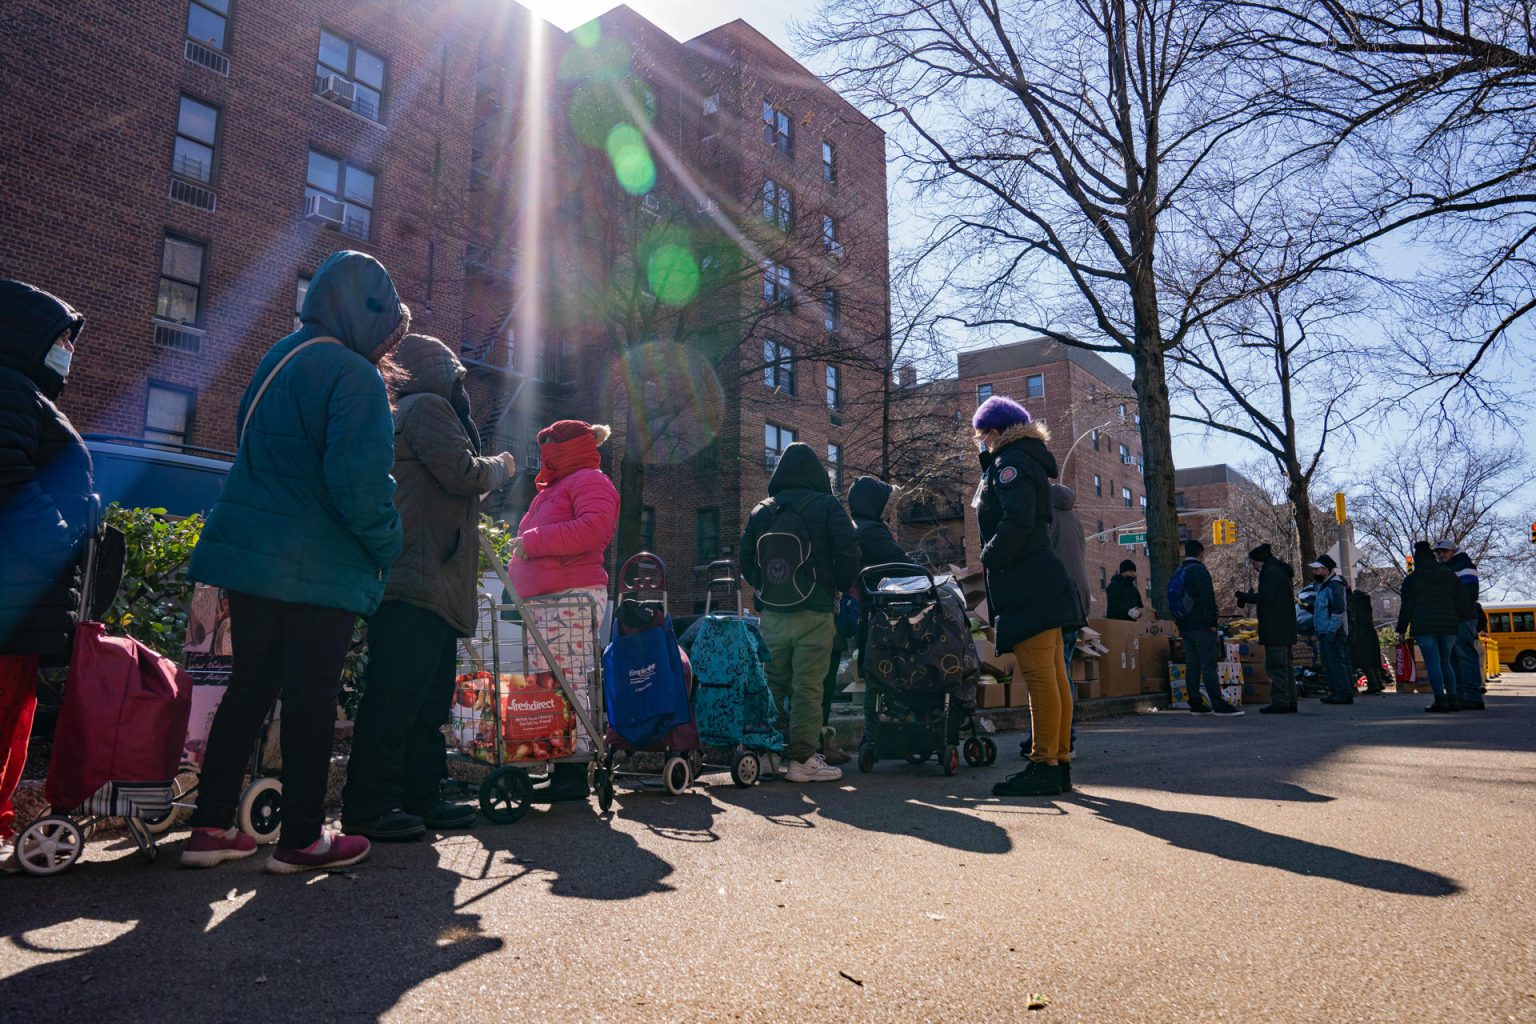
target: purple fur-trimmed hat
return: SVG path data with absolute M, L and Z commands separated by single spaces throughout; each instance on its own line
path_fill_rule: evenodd
M 1024 407 L 1012 399 L 1004 396 L 993 396 L 984 401 L 977 409 L 972 419 L 972 428 L 982 431 L 994 430 L 1002 431 L 1016 425 L 1032 423 L 1032 417 Z

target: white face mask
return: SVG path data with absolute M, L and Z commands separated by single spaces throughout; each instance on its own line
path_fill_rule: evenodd
M 55 372 L 62 378 L 67 378 L 72 360 L 72 352 L 57 344 L 49 350 L 44 360 L 44 365 Z

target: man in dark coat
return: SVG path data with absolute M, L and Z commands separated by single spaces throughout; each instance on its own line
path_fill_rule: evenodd
M 1454 666 L 1454 643 L 1465 605 L 1469 600 L 1465 589 L 1452 571 L 1435 561 L 1432 549 L 1426 540 L 1415 544 L 1413 570 L 1403 581 L 1397 631 L 1400 636 L 1411 634 L 1423 654 L 1434 697 L 1433 702 L 1424 709 L 1432 714 L 1460 711 L 1458 696 L 1459 679 Z
M 787 778 L 794 782 L 830 782 L 842 778 L 842 770 L 828 764 L 818 748 L 821 735 L 823 684 L 835 642 L 834 610 L 838 597 L 853 585 L 861 564 L 856 530 L 841 502 L 832 494 L 828 474 L 811 446 L 796 442 L 784 451 L 770 480 L 767 499 L 756 506 L 749 517 L 740 544 L 741 573 L 757 594 L 763 640 L 771 655 L 764 668 L 778 706 L 790 705 L 785 755 L 790 762 Z M 790 564 L 780 553 L 786 539 L 803 541 L 810 547 L 800 564 Z M 760 540 L 774 547 L 766 557 L 759 551 Z M 780 599 L 787 590 L 797 595 L 792 601 Z
M 1458 681 L 1458 704 L 1462 710 L 1484 710 L 1482 695 L 1484 689 L 1481 654 L 1478 644 L 1479 623 L 1477 613 L 1477 604 L 1480 599 L 1480 582 L 1477 567 L 1467 552 L 1459 548 L 1455 541 L 1447 538 L 1438 541 L 1435 546 L 1435 556 L 1444 566 L 1455 574 L 1467 593 L 1471 607 L 1463 606 L 1463 620 L 1459 623 L 1455 647 L 1456 672 Z
M 1386 680 L 1379 638 L 1374 620 L 1374 613 L 1370 593 L 1357 589 L 1352 592 L 1349 599 L 1351 616 L 1350 645 L 1354 667 L 1363 672 L 1367 681 L 1367 693 L 1380 694 L 1386 689 Z
M 1237 716 L 1245 712 L 1223 699 L 1220 689 L 1217 665 L 1221 659 L 1217 634 L 1218 610 L 1212 577 L 1203 562 L 1204 544 L 1191 538 L 1185 542 L 1185 557 L 1170 583 L 1170 606 L 1184 643 L 1190 713 Z M 1176 590 L 1182 594 L 1185 604 L 1182 609 L 1174 598 Z
M 1270 544 L 1264 543 L 1250 551 L 1248 558 L 1251 566 L 1258 571 L 1258 590 L 1251 592 L 1237 592 L 1238 604 L 1257 606 L 1259 640 L 1265 649 L 1265 666 L 1272 685 L 1271 703 L 1259 710 L 1263 714 L 1296 713 L 1297 705 L 1291 656 L 1297 633 L 1292 586 L 1294 571 L 1290 565 L 1274 555 Z
M 1136 582 L 1137 568 L 1134 561 L 1127 559 L 1120 562 L 1119 571 L 1109 581 L 1106 587 L 1106 595 L 1107 605 L 1106 618 L 1113 620 L 1138 620 L 1144 607 L 1141 594 Z
M 93 466 L 84 443 L 55 402 L 64 387 L 84 317 L 53 295 L 21 282 L 0 279 L 0 542 L 4 553 L 0 560 L 0 864 L 10 860 L 14 825 L 12 799 L 24 765 L 36 702 L 36 675 L 39 664 L 54 666 L 67 664 L 79 609 L 81 557 L 87 528 Z

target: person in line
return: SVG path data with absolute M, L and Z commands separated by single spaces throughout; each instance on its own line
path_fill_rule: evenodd
M 1324 554 L 1309 566 L 1318 585 L 1313 612 L 1323 676 L 1328 692 L 1319 702 L 1330 705 L 1348 705 L 1354 702 L 1356 676 L 1351 670 L 1348 589 L 1331 556 Z
M 1236 593 L 1238 604 L 1257 606 L 1259 640 L 1265 649 L 1265 669 L 1271 681 L 1271 702 L 1260 709 L 1260 714 L 1285 714 L 1298 712 L 1292 661 L 1292 648 L 1297 638 L 1297 626 L 1292 588 L 1295 573 L 1290 565 L 1276 556 L 1270 543 L 1262 543 L 1247 554 L 1250 565 L 1259 574 L 1257 591 Z
M 507 569 L 511 583 L 522 598 L 572 598 L 583 594 L 593 602 L 598 623 L 605 620 L 609 582 L 604 555 L 617 530 L 620 498 L 610 478 L 601 469 L 600 448 L 612 434 L 610 426 L 578 420 L 560 420 L 538 433 L 541 467 L 534 484 L 538 492 L 521 520 Z M 533 604 L 531 612 L 569 683 L 577 689 L 578 699 L 591 700 L 587 680 L 595 670 L 603 638 L 586 636 L 591 626 L 554 606 Z M 588 800 L 587 765 L 570 762 L 554 764 L 547 782 L 534 786 L 533 802 L 550 803 Z M 540 650 L 530 646 L 527 665 L 530 672 L 550 671 Z M 578 733 L 577 750 L 587 749 L 591 738 Z M 589 718 L 596 709 L 584 703 Z
M 362 836 L 334 835 L 322 826 L 341 676 L 357 617 L 373 615 L 383 597 L 386 573 L 402 550 L 402 530 L 393 499 L 394 426 L 388 390 L 380 368 L 409 329 L 410 316 L 384 266 L 367 254 L 342 250 L 325 259 L 312 280 L 301 313 L 301 328 L 275 344 L 260 362 L 237 410 L 237 456 L 190 561 L 190 578 L 229 591 L 233 662 L 230 683 L 212 723 L 182 865 L 203 868 L 254 854 L 254 841 L 234 827 L 236 803 L 250 752 L 275 701 L 281 696 L 282 822 L 280 840 L 265 869 L 277 874 L 348 867 L 366 858 L 371 844 Z
M 971 419 L 983 474 L 977 513 L 988 607 L 995 630 L 997 649 L 1013 652 L 1030 696 L 1031 745 L 1026 768 L 992 787 L 993 795 L 1009 797 L 1050 796 L 1071 791 L 1071 739 L 1073 704 L 1070 680 L 1063 657 L 1063 633 L 1086 625 L 1070 574 L 1051 547 L 1049 529 L 1053 517 L 1050 480 L 1058 475 L 1057 462 L 1047 447 L 1048 431 L 1020 403 L 1003 396 L 992 396 L 979 407 Z
M 1467 599 L 1465 589 L 1453 572 L 1435 560 L 1433 550 L 1427 541 L 1418 541 L 1414 550 L 1414 569 L 1404 580 L 1401 592 L 1401 607 L 1396 626 L 1399 636 L 1411 636 L 1422 651 L 1434 698 L 1424 710 L 1431 713 L 1446 713 L 1460 710 L 1454 654 L 1455 638 L 1461 621 L 1460 606 Z
M 1127 559 L 1121 562 L 1117 573 L 1111 578 L 1106 587 L 1106 597 L 1107 605 L 1106 618 L 1113 620 L 1135 620 L 1141 617 L 1144 608 L 1141 593 L 1137 586 L 1137 567 L 1134 561 Z
M 1075 492 L 1067 486 L 1058 483 L 1051 485 L 1052 515 L 1048 530 L 1049 541 L 1052 549 L 1066 569 L 1076 591 L 1079 614 L 1085 624 L 1090 615 L 1090 595 L 1086 557 L 1086 531 L 1075 511 Z M 1080 629 L 1063 629 L 1064 657 L 1070 679 L 1071 660 Z
M 1467 552 L 1459 548 L 1455 541 L 1447 538 L 1436 542 L 1434 555 L 1444 566 L 1455 574 L 1465 590 L 1473 607 L 1471 617 L 1464 616 L 1458 627 L 1454 653 L 1458 686 L 1457 701 L 1461 710 L 1484 710 L 1485 706 L 1482 695 L 1485 689 L 1478 640 L 1479 627 L 1477 608 L 1480 597 L 1480 582 L 1477 567 Z
M 1194 538 L 1184 542 L 1185 557 L 1169 582 L 1169 604 L 1184 644 L 1191 714 L 1213 714 L 1227 717 L 1244 715 L 1243 710 L 1227 701 L 1221 693 L 1217 665 L 1220 660 L 1220 642 L 1217 635 L 1218 609 L 1211 574 L 1203 562 L 1204 545 Z
M 480 496 L 504 485 L 516 469 L 512 454 L 483 458 L 464 386 L 465 368 L 440 339 L 413 333 L 402 341 L 394 357 L 402 372 L 396 390 L 394 463 L 395 501 L 403 526 L 404 548 L 389 571 L 383 602 L 369 621 L 369 660 L 356 722 L 341 819 L 344 831 L 374 840 L 413 840 L 433 830 L 470 828 L 476 820 L 475 807 L 442 801 L 439 785 L 448 772 L 443 732 L 453 705 L 458 638 L 472 636 L 477 623 L 478 529 Z
M 1370 593 L 1356 588 L 1350 595 L 1350 648 L 1354 668 L 1365 676 L 1367 684 L 1366 694 L 1382 694 L 1386 688 L 1386 676 L 1382 661 L 1382 653 L 1374 619 L 1374 611 Z
M 16 280 L 0 280 L 0 536 L 5 555 L 0 558 L 0 871 L 14 867 L 15 814 L 13 800 L 25 764 L 35 710 L 37 668 L 68 665 L 80 603 L 81 563 L 89 522 L 89 496 L 93 488 L 93 465 L 85 444 L 55 403 L 66 385 L 76 344 L 85 318 L 56 296 Z
M 789 762 L 787 780 L 798 783 L 837 781 L 843 776 L 840 768 L 830 765 L 819 749 L 823 691 L 836 630 L 834 611 L 838 597 L 854 584 L 862 561 L 857 532 L 842 504 L 832 493 L 827 472 L 811 446 L 796 441 L 784 450 L 768 484 L 768 497 L 751 511 L 740 542 L 741 572 L 756 594 L 764 643 L 770 655 L 764 669 L 778 707 L 788 706 L 785 755 Z

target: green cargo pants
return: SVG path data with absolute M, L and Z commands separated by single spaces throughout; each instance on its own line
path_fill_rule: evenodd
M 788 703 L 785 756 L 794 761 L 804 761 L 820 749 L 823 687 L 836 633 L 834 618 L 830 612 L 779 612 L 764 610 L 761 615 L 761 632 L 770 656 L 764 667 L 768 682 L 776 703 L 781 710 Z

